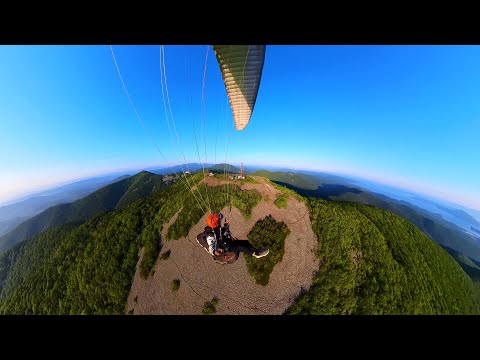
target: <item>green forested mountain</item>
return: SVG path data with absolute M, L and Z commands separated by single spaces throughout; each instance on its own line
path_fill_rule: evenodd
M 223 174 L 226 170 L 226 172 L 231 174 L 235 174 L 239 173 L 240 170 L 237 168 L 229 164 L 221 163 L 222 164 L 217 164 L 209 167 L 208 170 L 214 173 L 221 174 Z
M 480 266 L 474 261 L 462 253 L 455 250 L 446 246 L 442 246 L 457 262 L 472 280 L 477 283 L 480 283 Z
M 51 207 L 41 213 L 17 226 L 16 228 L 0 238 L 0 252 L 5 250 L 14 245 L 53 226 L 69 223 L 80 223 L 102 212 L 122 208 L 139 199 L 150 195 L 168 185 L 162 180 L 162 176 L 143 171 L 136 175 L 109 185 L 104 187 L 85 197 L 72 203 L 59 205 Z
M 144 254 L 140 268 L 143 277 L 148 277 L 156 261 L 164 240 L 180 238 L 204 215 L 192 194 L 180 181 L 149 196 L 112 211 L 100 214 L 81 224 L 70 223 L 51 228 L 13 247 L 0 256 L 0 314 L 123 314 L 141 248 Z M 478 294 L 480 290 L 450 255 L 409 222 L 386 210 L 359 204 L 309 198 L 308 202 L 313 229 L 319 240 L 316 253 L 321 262 L 310 289 L 300 296 L 286 313 L 294 314 L 479 314 Z M 233 204 L 247 217 L 262 198 L 256 190 L 244 191 L 234 185 L 228 189 Z M 227 205 L 224 186 L 208 188 L 212 209 L 215 213 Z M 168 231 L 166 239 L 161 239 L 162 226 L 178 211 L 179 215 Z M 198 173 L 190 178 L 197 184 L 199 193 L 205 193 L 205 186 L 197 183 L 204 176 Z M 268 274 L 264 269 L 255 269 L 254 274 Z M 278 243 L 279 255 L 284 245 Z
M 138 259 L 139 250 L 144 246 L 155 248 L 152 244 L 159 244 L 162 225 L 182 206 L 181 188 L 175 185 L 169 189 L 163 189 L 147 199 L 142 199 L 123 209 L 101 214 L 77 226 L 69 224 L 49 229 L 18 245 L 4 253 L 0 260 L 0 272 L 3 289 L 0 296 L 0 313 L 26 314 L 30 313 L 39 314 L 118 314 L 123 313 L 126 299 Z
M 411 222 L 440 245 L 449 247 L 465 254 L 477 260 L 480 260 L 480 246 L 472 238 L 456 225 L 445 220 L 438 215 L 429 212 L 413 205 L 379 194 L 372 193 L 356 188 L 342 184 L 337 184 L 324 182 L 319 178 L 304 174 L 295 173 L 279 172 L 259 171 L 257 174 L 268 178 L 276 183 L 289 188 L 304 196 L 339 201 L 346 201 L 368 205 L 372 205 L 392 212 Z
M 180 209 L 180 216 L 170 229 L 169 233 L 179 237 L 185 235 L 191 227 L 199 221 L 204 214 L 197 206 L 192 194 L 182 183 L 178 182 L 172 186 L 161 190 L 146 199 L 141 199 L 124 208 L 101 214 L 80 225 L 68 224 L 49 229 L 13 247 L 0 256 L 0 282 L 3 287 L 0 297 L 0 314 L 123 314 L 127 297 L 132 282 L 140 249 L 144 247 L 143 261 L 140 265 L 142 270 L 142 276 L 147 277 L 156 261 L 163 241 L 160 236 L 163 225 Z M 228 190 L 233 202 L 247 218 L 252 208 L 261 200 L 257 190 L 241 191 L 238 186 L 232 186 Z M 218 211 L 226 205 L 225 187 L 219 186 L 208 190 L 213 210 Z M 202 174 L 192 177 L 197 182 L 202 178 Z M 200 186 L 200 192 L 205 191 L 204 186 Z
M 112 183 L 122 180 L 132 175 L 126 175 L 118 176 L 114 174 L 86 179 L 48 189 L 19 199 L 15 202 L 8 205 L 0 206 L 0 237 L 12 230 L 18 225 L 24 221 L 31 218 L 52 206 L 66 203 L 70 203 L 85 197 L 97 190 Z
M 298 298 L 296 302 L 288 309 L 287 314 L 480 314 L 480 306 L 473 283 L 458 264 L 442 249 L 412 224 L 391 212 L 371 206 L 345 202 L 334 202 L 310 198 L 309 203 L 312 225 L 319 241 L 317 252 L 321 265 L 309 290 Z
M 422 231 L 439 244 L 443 246 L 447 246 L 468 255 L 470 257 L 480 260 L 480 248 L 476 242 L 467 234 L 457 226 L 437 216 L 415 206 L 391 199 L 385 196 L 371 194 L 366 192 L 362 192 L 357 194 L 350 193 L 331 198 L 334 200 L 351 201 L 364 204 L 371 205 L 390 211 L 402 217 L 416 225 Z
M 26 220 L 30 218 L 31 217 L 19 217 L 17 218 L 12 218 L 8 220 L 4 221 L 0 221 L 0 237 L 5 234 L 6 234 L 12 230 L 17 226 Z
M 290 185 L 299 189 L 312 190 L 317 189 L 318 185 L 318 180 L 313 176 L 305 174 L 294 173 L 290 172 L 279 172 L 281 171 L 274 172 L 266 170 L 260 170 L 252 173 L 249 175 L 256 176 L 260 176 L 265 177 L 277 183 Z

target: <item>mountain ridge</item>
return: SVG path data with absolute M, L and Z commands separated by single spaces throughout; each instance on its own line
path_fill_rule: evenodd
M 200 314 L 204 303 L 216 296 L 218 305 L 216 311 L 220 314 L 263 314 L 294 313 L 361 314 L 365 313 L 478 314 L 479 310 L 472 281 L 450 255 L 411 223 L 388 211 L 368 205 L 303 197 L 286 188 L 258 176 L 256 182 L 226 187 L 221 177 L 208 177 L 198 174 L 192 177 L 202 192 L 209 192 L 214 212 L 223 211 L 230 220 L 233 234 L 244 239 L 253 225 L 267 213 L 284 223 L 291 231 L 285 240 L 283 258 L 274 268 L 266 285 L 256 284 L 247 268 L 243 254 L 233 265 L 217 265 L 193 237 L 203 228 L 206 214 L 198 208 L 190 191 L 179 182 L 119 209 L 101 214 L 79 225 L 67 224 L 49 229 L 15 246 L 0 257 L 0 280 L 4 286 L 0 295 L 0 313 L 15 314 L 165 314 Z M 301 231 L 310 227 L 317 242 L 309 242 Z M 286 198 L 286 208 L 274 204 L 279 195 Z M 174 279 L 180 279 L 178 291 L 174 292 L 170 286 Z M 140 274 L 147 258 L 149 264 L 144 279 Z M 285 269 L 297 269 L 306 277 L 300 282 L 296 272 Z M 227 187 L 232 200 L 232 209 L 228 211 Z M 303 263 L 310 256 L 316 261 Z
M 368 191 L 364 189 L 343 185 L 339 185 L 331 184 L 330 181 L 322 181 L 321 177 L 305 177 L 305 175 L 297 175 L 297 182 L 291 181 L 293 173 L 275 172 L 263 171 L 262 174 L 274 181 L 295 191 L 304 196 L 311 196 L 329 200 L 344 201 L 349 201 L 369 205 L 373 205 L 393 212 L 412 222 L 435 241 L 439 244 L 448 246 L 473 258 L 480 262 L 480 244 L 476 242 L 474 238 L 464 232 L 462 228 L 446 220 L 439 215 L 430 212 L 424 209 L 402 200 L 398 200 L 382 194 Z M 316 184 L 313 179 L 321 182 Z
M 123 207 L 143 196 L 148 196 L 151 191 L 155 191 L 167 185 L 163 180 L 162 176 L 145 171 L 143 171 L 135 175 L 108 185 L 98 190 L 83 198 L 71 203 L 56 205 L 45 210 L 20 224 L 14 229 L 0 238 L 0 251 L 3 251 L 19 242 L 39 233 L 44 230 L 54 226 L 72 222 L 82 222 L 94 216 L 106 211 L 111 211 L 118 207 Z M 155 184 L 153 188 L 149 185 L 142 188 L 141 183 L 151 181 Z M 139 186 L 141 190 L 135 195 L 133 186 Z
M 65 203 L 69 203 L 78 200 L 107 185 L 121 180 L 129 176 L 126 175 L 120 176 L 114 175 L 110 175 L 82 180 L 43 191 L 31 195 L 25 198 L 20 198 L 19 200 L 0 207 L 0 237 L 24 221 L 36 215 L 50 207 Z

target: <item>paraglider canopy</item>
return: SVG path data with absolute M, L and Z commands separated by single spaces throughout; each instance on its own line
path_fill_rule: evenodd
M 235 125 L 237 130 L 243 130 L 247 125 L 250 120 L 255 104 L 263 68 L 265 55 L 265 45 L 212 45 L 222 74 L 233 115 Z

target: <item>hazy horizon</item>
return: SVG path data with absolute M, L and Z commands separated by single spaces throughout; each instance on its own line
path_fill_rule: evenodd
M 405 186 L 405 183 L 401 181 L 391 181 L 388 179 L 382 179 L 375 176 L 368 176 L 326 169 L 304 168 L 297 168 L 284 164 L 276 165 L 255 163 L 253 164 L 244 164 L 244 166 L 262 167 L 266 170 L 275 169 L 289 169 L 295 171 L 308 171 L 362 179 L 381 185 L 388 186 L 401 190 L 415 193 L 441 201 L 445 201 L 477 211 L 480 211 L 480 206 L 476 207 L 471 205 L 467 202 L 463 203 L 454 198 L 444 197 L 438 195 L 430 192 L 421 186 L 417 187 L 413 186 Z M 185 163 L 179 163 L 166 165 L 158 164 L 146 164 L 142 166 L 112 169 L 102 172 L 70 177 L 58 182 L 46 182 L 43 186 L 36 187 L 9 197 L 0 198 L 0 207 L 9 205 L 27 198 L 36 194 L 81 181 L 99 177 L 115 175 L 119 176 L 126 175 L 132 175 L 137 172 L 148 169 L 155 168 L 166 168 L 176 166 L 185 165 Z M 231 166 L 239 167 L 240 163 L 237 164 L 229 162 Z M 194 161 L 187 161 L 187 164 L 199 163 Z
M 166 75 L 168 79 L 168 112 L 160 77 L 160 46 L 113 46 L 117 63 L 135 108 L 129 102 L 116 69 L 109 46 L 0 46 L 0 205 L 29 193 L 36 192 L 85 178 L 116 172 L 151 167 L 160 162 L 166 166 L 188 162 L 224 163 L 280 167 L 355 176 L 452 202 L 480 211 L 479 163 L 480 104 L 477 97 L 480 92 L 480 46 L 267 46 L 264 69 L 253 116 L 244 131 L 234 131 L 231 111 L 220 72 L 211 46 L 190 46 L 165 46 Z

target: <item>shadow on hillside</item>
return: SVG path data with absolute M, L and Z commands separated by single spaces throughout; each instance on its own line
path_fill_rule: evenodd
M 303 196 L 310 196 L 318 198 L 327 199 L 332 196 L 340 196 L 346 193 L 351 193 L 358 194 L 363 192 L 356 188 L 335 184 L 323 184 L 319 186 L 314 190 L 310 190 L 299 188 L 284 182 L 273 181 L 279 185 L 284 186 L 298 193 Z

